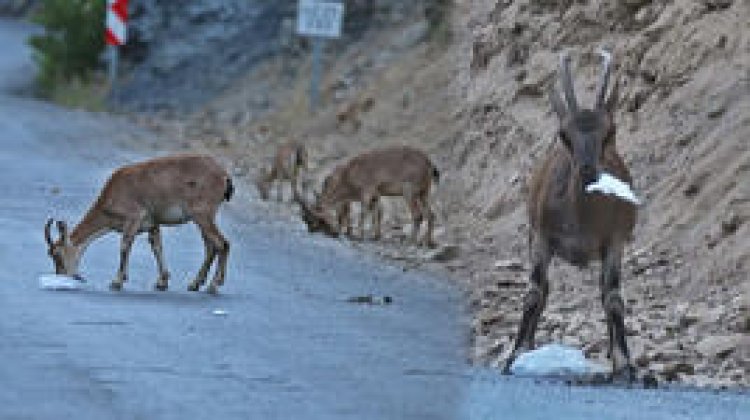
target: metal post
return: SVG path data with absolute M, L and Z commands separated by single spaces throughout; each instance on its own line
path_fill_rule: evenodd
M 111 87 L 114 88 L 117 78 L 118 56 L 118 47 L 113 45 L 108 45 L 109 65 L 109 82 Z
M 320 102 L 319 89 L 321 74 L 321 63 L 323 48 L 325 43 L 325 39 L 315 35 L 312 39 L 312 67 L 311 71 L 310 98 L 310 109 L 312 113 L 318 106 Z

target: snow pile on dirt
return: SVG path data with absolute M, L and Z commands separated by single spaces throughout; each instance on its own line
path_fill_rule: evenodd
M 583 352 L 579 349 L 556 343 L 552 343 L 524 353 L 520 354 L 511 367 L 511 374 L 522 376 L 557 377 L 580 376 L 606 372 L 606 368 L 600 365 L 587 360 Z

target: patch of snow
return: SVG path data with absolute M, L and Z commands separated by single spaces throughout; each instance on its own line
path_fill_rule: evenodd
M 555 343 L 542 346 L 534 350 L 522 354 L 518 356 L 511 367 L 511 371 L 514 375 L 525 376 L 556 377 L 560 376 L 583 375 L 606 372 L 606 368 L 588 360 L 580 349 Z
M 640 205 L 641 201 L 635 194 L 631 188 L 630 185 L 607 173 L 601 173 L 597 181 L 586 186 L 585 190 L 589 193 L 598 192 L 608 195 L 613 195 L 624 200 L 632 203 L 636 205 Z
M 54 274 L 45 274 L 39 276 L 39 288 L 45 290 L 79 290 L 82 286 L 82 282 L 70 276 Z

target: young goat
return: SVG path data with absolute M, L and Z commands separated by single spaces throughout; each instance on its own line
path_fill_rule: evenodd
M 412 239 L 416 244 L 421 223 L 426 219 L 427 223 L 427 230 L 422 243 L 430 247 L 434 245 L 432 236 L 434 216 L 429 203 L 429 195 L 432 182 L 439 180 L 439 173 L 424 152 L 409 147 L 396 146 L 365 152 L 353 158 L 345 164 L 335 169 L 325 180 L 322 194 L 312 207 L 300 200 L 304 219 L 310 231 L 320 230 L 329 235 L 337 236 L 342 223 L 349 223 L 349 203 L 357 201 L 361 203 L 361 211 L 359 221 L 360 236 L 364 239 L 364 223 L 366 214 L 373 213 L 374 218 L 373 225 L 376 239 L 380 237 L 382 213 L 379 203 L 380 196 L 403 196 L 409 205 L 413 220 Z M 338 221 L 334 221 L 329 214 L 329 210 L 337 210 Z
M 614 84 L 611 95 L 605 100 L 610 71 L 611 56 L 602 50 L 603 68 L 597 91 L 596 102 L 594 109 L 579 109 L 569 69 L 570 60 L 567 54 L 561 55 L 560 72 L 565 102 L 560 97 L 553 84 L 549 92 L 551 104 L 559 122 L 558 136 L 560 140 L 554 147 L 532 177 L 527 205 L 530 228 L 529 245 L 532 267 L 529 289 L 524 299 L 523 314 L 512 352 L 505 365 L 505 371 L 509 372 L 511 365 L 520 352 L 534 348 L 534 337 L 538 322 L 546 303 L 549 289 L 547 273 L 552 256 L 557 256 L 578 267 L 584 267 L 592 260 L 602 260 L 600 279 L 601 300 L 606 316 L 610 355 L 613 366 L 613 376 L 623 375 L 631 381 L 635 373 L 630 360 L 624 323 L 625 307 L 620 291 L 622 254 L 625 243 L 631 238 L 636 219 L 636 207 L 616 197 L 585 192 L 585 187 L 596 180 L 604 171 L 631 185 L 632 181 L 627 168 L 616 150 L 614 113 L 618 97 L 618 82 Z
M 269 196 L 269 191 L 273 182 L 277 180 L 277 197 L 278 201 L 282 201 L 283 197 L 283 181 L 290 181 L 292 192 L 292 196 L 295 197 L 297 193 L 297 180 L 300 170 L 306 168 L 308 159 L 306 148 L 303 145 L 295 143 L 285 143 L 278 147 L 270 170 L 265 168 L 262 169 L 256 181 L 256 185 L 260 195 L 263 200 L 267 200 Z
M 229 244 L 215 224 L 215 217 L 221 202 L 230 200 L 234 189 L 229 175 L 212 157 L 201 155 L 187 154 L 158 158 L 122 167 L 113 173 L 105 184 L 98 197 L 80 222 L 69 234 L 66 223 L 60 220 L 56 224 L 60 237 L 54 242 L 51 233 L 52 219 L 47 221 L 44 232 L 49 254 L 53 261 L 56 273 L 80 277 L 78 269 L 80 260 L 87 247 L 92 241 L 109 232 L 116 231 L 122 233 L 119 270 L 110 287 L 114 290 L 120 290 L 127 279 L 127 265 L 132 244 L 137 233 L 148 232 L 150 244 L 155 257 L 159 274 L 155 288 L 162 291 L 167 289 L 169 276 L 163 258 L 160 225 L 178 225 L 193 221 L 200 228 L 206 251 L 205 260 L 195 279 L 187 288 L 191 291 L 197 291 L 204 283 L 214 260 L 218 254 L 218 266 L 214 277 L 207 290 L 215 294 L 224 281 L 229 249 Z

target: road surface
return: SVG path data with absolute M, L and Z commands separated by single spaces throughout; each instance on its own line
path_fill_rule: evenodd
M 50 216 L 76 222 L 113 168 L 144 157 L 144 149 L 127 147 L 138 142 L 153 142 L 152 135 L 112 116 L 66 110 L 14 94 L 27 85 L 34 70 L 23 39 L 33 28 L 17 22 L 0 21 L 0 168 L 0 315 L 0 419 L 537 419 L 609 418 L 614 419 L 745 419 L 750 408 L 748 394 L 665 390 L 571 387 L 562 384 L 507 377 L 471 368 L 466 364 L 467 334 L 459 293 L 443 280 L 401 270 L 357 254 L 342 242 L 307 235 L 301 227 L 268 224 L 249 210 L 250 193 L 239 188 L 237 198 L 222 208 L 219 224 L 232 244 L 227 281 L 219 296 L 186 292 L 186 285 L 201 263 L 203 248 L 194 225 L 164 230 L 166 260 L 172 274 L 169 292 L 152 291 L 157 273 L 145 238 L 138 239 L 131 258 L 130 279 L 121 293 L 107 290 L 117 266 L 118 236 L 113 234 L 93 244 L 82 261 L 82 272 L 89 282 L 78 292 L 40 291 L 37 277 L 52 270 L 42 235 L 43 222 Z M 370 294 L 394 298 L 390 306 L 349 303 L 348 297 Z

